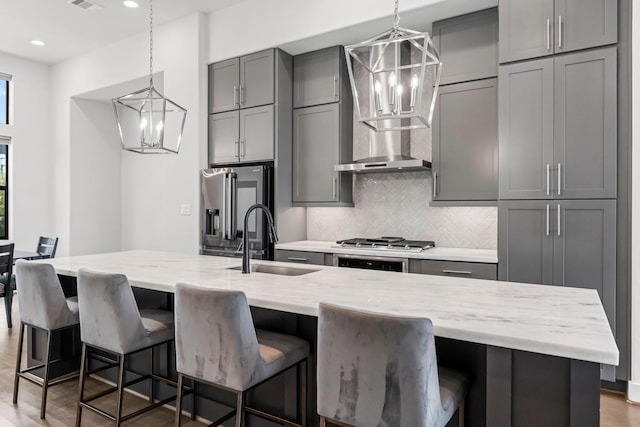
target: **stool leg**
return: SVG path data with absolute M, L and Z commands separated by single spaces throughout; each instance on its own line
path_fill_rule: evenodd
M 12 305 L 13 293 L 10 282 L 10 277 L 9 279 L 9 284 L 5 286 L 5 306 L 7 322 L 7 326 L 8 328 L 12 328 Z
M 178 373 L 177 384 L 176 406 L 175 423 L 175 427 L 181 427 L 181 420 L 182 400 L 183 382 L 183 378 L 182 374 Z
M 76 422 L 76 427 L 80 427 L 81 423 L 82 409 L 81 402 L 84 402 L 84 395 L 85 373 L 85 369 L 87 350 L 87 345 L 84 343 L 82 343 L 81 358 L 80 376 L 79 385 L 79 394 L 77 411 Z
M 320 419 L 319 427 L 326 427 L 326 418 L 323 416 L 321 416 Z
M 244 392 L 241 391 L 237 393 L 236 416 L 236 427 L 244 427 Z
M 154 351 L 155 347 L 151 347 L 150 352 L 150 362 L 151 372 L 152 378 L 150 378 L 149 395 L 149 402 L 152 403 L 154 402 L 154 381 L 153 377 L 154 371 L 153 366 L 154 368 L 154 357 L 155 353 Z
M 458 409 L 459 415 L 458 423 L 458 427 L 464 427 L 464 419 L 465 405 L 465 401 L 463 400 L 460 404 Z
M 13 396 L 13 404 L 17 404 L 18 393 L 19 381 L 20 377 L 19 374 L 21 367 L 22 354 L 23 350 L 24 332 L 26 326 L 21 321 L 20 328 L 19 339 L 17 357 L 15 374 Z
M 298 366 L 299 389 L 300 403 L 299 410 L 301 418 L 300 421 L 302 427 L 306 427 L 307 423 L 307 359 L 304 359 Z
M 116 420 L 116 427 L 120 427 L 121 423 L 123 404 L 124 379 L 125 369 L 125 354 L 117 356 L 119 357 L 119 370 L 117 384 L 117 389 L 118 394 Z
M 194 421 L 196 420 L 196 388 L 197 382 L 196 380 L 192 380 L 192 401 L 191 416 L 191 420 Z
M 41 407 L 40 418 L 43 419 L 45 418 L 46 404 L 49 381 L 49 372 L 51 356 L 51 343 L 52 331 L 47 329 L 46 358 L 44 368 L 43 388 L 42 392 Z

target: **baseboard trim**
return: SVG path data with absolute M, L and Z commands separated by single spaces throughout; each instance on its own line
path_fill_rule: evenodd
M 630 381 L 628 382 L 627 399 L 630 401 L 634 403 L 640 404 L 640 382 L 636 382 Z

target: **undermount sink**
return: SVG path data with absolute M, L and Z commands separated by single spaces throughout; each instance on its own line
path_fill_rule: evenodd
M 316 269 L 312 269 L 291 267 L 279 266 L 264 264 L 256 264 L 251 266 L 251 272 L 263 273 L 280 275 L 289 276 L 299 276 L 310 273 L 315 272 L 320 270 Z M 230 267 L 229 270 L 241 270 L 242 268 L 240 265 L 235 267 Z

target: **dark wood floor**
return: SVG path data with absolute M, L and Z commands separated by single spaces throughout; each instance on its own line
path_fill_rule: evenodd
M 23 427 L 37 426 L 66 427 L 75 425 L 77 395 L 78 391 L 77 378 L 50 388 L 47 407 L 47 416 L 45 420 L 39 420 L 41 388 L 25 381 L 21 381 L 18 404 L 14 406 L 12 402 L 13 387 L 19 323 L 17 299 L 14 299 L 13 314 L 14 330 L 7 329 L 4 314 L 4 307 L 0 310 L 2 314 L 0 322 L 0 427 L 18 426 Z M 601 395 L 601 427 L 640 427 L 640 405 L 632 405 L 626 402 L 624 395 L 603 391 Z M 171 427 L 174 422 L 174 411 L 164 408 L 159 408 L 129 422 L 128 425 L 156 427 Z M 88 411 L 83 412 L 83 426 L 112 426 L 111 422 Z M 144 405 L 145 401 L 133 395 L 125 394 L 125 413 Z M 100 402 L 110 412 L 115 405 L 115 400 L 108 396 Z M 191 421 L 184 415 L 182 426 L 189 427 L 201 426 L 205 424 Z M 91 381 L 92 390 L 97 390 L 106 385 L 95 381 Z

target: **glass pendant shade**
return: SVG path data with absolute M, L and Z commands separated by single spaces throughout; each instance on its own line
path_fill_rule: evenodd
M 178 153 L 182 138 L 187 111 L 158 92 L 151 84 L 148 88 L 140 90 L 113 100 L 120 138 L 124 150 L 136 152 L 141 154 Z
M 345 47 L 349 76 L 355 104 L 357 120 L 376 131 L 390 131 L 426 128 L 431 126 L 441 73 L 442 62 L 429 34 L 396 27 L 389 31 L 364 42 Z

